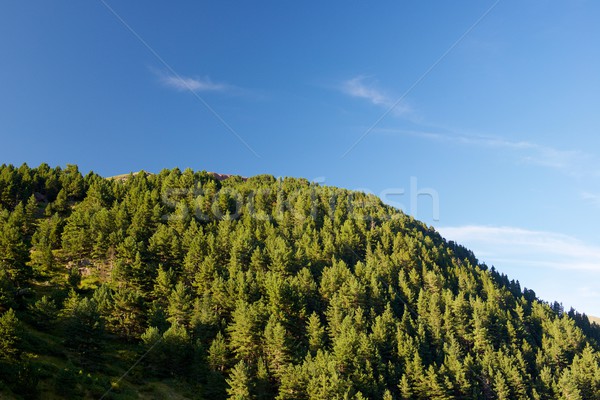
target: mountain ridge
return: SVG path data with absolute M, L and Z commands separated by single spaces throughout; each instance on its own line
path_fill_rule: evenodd
M 339 399 L 468 398 L 599 398 L 600 392 L 599 328 L 585 315 L 536 298 L 535 292 L 480 262 L 470 250 L 444 238 L 432 228 L 381 202 L 376 196 L 313 183 L 301 178 L 277 179 L 269 175 L 220 179 L 210 173 L 175 169 L 153 174 L 129 174 L 127 179 L 106 179 L 92 173 L 82 176 L 76 165 L 53 169 L 44 164 L 37 168 L 0 166 L 0 392 L 4 397 L 113 398 L 163 397 L 166 392 L 185 398 Z M 43 194 L 45 201 L 36 200 L 35 193 Z

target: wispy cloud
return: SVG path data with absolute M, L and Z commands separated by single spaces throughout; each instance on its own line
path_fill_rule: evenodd
M 514 227 L 500 227 L 470 225 L 437 228 L 446 239 L 455 241 L 470 248 L 480 260 L 490 266 L 495 266 L 498 271 L 507 274 L 509 278 L 519 280 L 522 286 L 533 289 L 541 299 L 548 301 L 559 300 L 567 309 L 573 305 L 578 311 L 600 316 L 600 291 L 595 283 L 600 280 L 600 246 L 582 241 L 571 236 L 552 232 L 530 230 Z
M 392 98 L 382 90 L 378 88 L 374 81 L 365 76 L 358 76 L 343 82 L 340 88 L 342 92 L 350 96 L 364 99 L 377 106 L 387 109 L 393 108 L 393 113 L 398 116 L 405 116 L 413 114 L 413 110 L 405 101 L 401 101 L 397 104 L 397 99 Z
M 386 129 L 380 129 L 379 132 L 390 134 L 407 135 L 435 141 L 485 147 L 496 150 L 509 150 L 518 153 L 519 162 L 560 170 L 566 173 L 579 176 L 588 175 L 599 175 L 598 162 L 591 155 L 579 150 L 563 150 L 527 141 L 517 141 L 495 136 L 475 135 L 448 133 L 442 133 L 426 131 L 417 131 Z
M 222 83 L 213 82 L 209 77 L 199 78 L 194 78 L 181 76 L 165 75 L 161 75 L 160 80 L 166 86 L 178 90 L 183 91 L 206 92 L 223 92 L 232 89 L 232 86 Z
M 390 99 L 379 90 L 365 83 L 365 77 L 361 76 L 343 82 L 342 89 L 345 93 L 355 97 L 357 97 L 369 100 L 372 103 L 376 105 L 390 106 L 393 104 Z
M 495 227 L 474 225 L 455 227 L 442 227 L 437 230 L 449 240 L 453 240 L 472 248 L 483 261 L 496 265 L 509 264 L 530 267 L 549 268 L 565 270 L 580 270 L 600 272 L 600 246 L 589 244 L 571 236 L 552 232 L 528 230 L 514 227 Z
M 600 292 L 597 287 L 583 286 L 585 287 L 580 288 L 580 295 L 585 298 L 600 299 Z
M 600 207 L 600 194 L 598 194 L 587 192 L 582 192 L 581 194 L 581 198 L 591 204 L 597 207 Z

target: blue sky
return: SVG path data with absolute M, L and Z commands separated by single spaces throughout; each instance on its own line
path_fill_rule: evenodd
M 590 314 L 600 315 L 600 129 L 600 31 L 598 2 L 577 0 L 568 2 L 539 1 L 387 2 L 219 2 L 93 1 L 78 2 L 33 0 L 26 2 L 2 2 L 0 16 L 0 162 L 61 165 L 72 162 L 106 176 L 144 169 L 152 172 L 174 167 L 250 175 L 300 176 L 332 185 L 373 192 L 470 248 L 484 261 L 536 291 L 541 298 L 560 301 Z

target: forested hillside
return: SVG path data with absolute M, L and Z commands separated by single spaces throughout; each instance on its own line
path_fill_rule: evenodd
M 91 173 L 83 177 L 76 166 L 55 169 L 44 164 L 36 168 L 0 166 L 0 398 L 76 398 L 133 399 L 137 398 L 252 399 L 600 399 L 600 329 L 583 315 L 537 299 L 534 292 L 479 262 L 470 251 L 441 237 L 437 232 L 370 195 L 313 184 L 304 179 L 278 179 L 265 175 L 245 179 L 177 169 L 150 174 L 144 172 L 110 180 Z

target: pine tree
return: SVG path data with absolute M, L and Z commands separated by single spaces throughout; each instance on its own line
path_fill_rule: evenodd
M 210 367 L 215 371 L 224 372 L 225 369 L 228 363 L 229 354 L 226 342 L 221 332 L 218 332 L 216 336 L 212 341 L 208 353 L 208 362 Z
M 185 327 L 189 327 L 192 307 L 192 300 L 183 282 L 179 281 L 175 286 L 168 299 L 168 304 L 167 313 L 168 317 L 167 320 L 172 324 L 176 324 Z
M 14 221 L 9 221 L 2 224 L 0 220 L 0 271 L 3 271 L 12 283 L 17 286 L 24 284 L 30 275 L 30 272 L 26 265 L 29 258 L 29 253 L 24 235 L 21 229 L 17 226 Z
M 108 317 L 108 323 L 112 331 L 122 338 L 131 339 L 138 337 L 143 331 L 143 322 L 144 324 L 143 314 L 144 310 L 143 305 L 143 299 L 140 293 L 134 289 L 122 287 L 115 290 L 110 299 L 111 305 L 110 313 Z
M 582 400 L 581 392 L 577 385 L 575 378 L 571 372 L 571 371 L 567 369 L 561 375 L 559 379 L 557 387 L 558 397 L 561 400 Z
M 211 288 L 217 273 L 217 267 L 215 258 L 211 255 L 207 255 L 198 265 L 195 266 L 194 275 L 194 281 L 193 285 L 197 288 L 198 293 L 204 293 L 210 291 Z
M 73 351 L 79 364 L 83 365 L 90 368 L 94 367 L 101 357 L 102 341 L 104 333 L 104 325 L 96 306 L 95 302 L 85 297 L 80 299 L 71 296 L 65 305 L 63 310 L 63 314 L 66 318 L 64 326 L 65 344 L 69 349 Z
M 575 381 L 584 399 L 600 397 L 600 357 L 596 351 L 595 351 L 588 343 L 580 355 L 576 355 L 571 366 L 571 372 Z
M 9 361 L 14 361 L 18 359 L 21 353 L 20 344 L 21 330 L 19 321 L 13 309 L 12 308 L 0 315 L 0 358 Z
M 219 328 L 220 322 L 220 318 L 215 308 L 215 305 L 209 292 L 204 294 L 202 297 L 197 297 L 195 300 L 190 322 L 194 339 L 200 340 L 203 344 L 207 345 L 209 340 L 213 338 Z
M 140 337 L 143 344 L 140 356 L 144 356 L 143 361 L 146 368 L 154 374 L 162 374 L 164 370 L 164 361 L 165 353 L 164 351 L 163 337 L 159 329 L 154 326 L 149 326 Z
M 157 344 L 158 341 L 162 340 L 162 336 L 159 329 L 158 328 L 153 326 L 149 326 L 146 330 L 140 337 L 140 338 L 145 345 L 149 348 Z
M 310 316 L 308 320 L 307 330 L 308 342 L 309 349 L 312 355 L 316 355 L 317 351 L 324 348 L 326 336 L 325 330 L 321 323 L 319 316 L 314 312 Z
M 259 353 L 259 338 L 257 334 L 258 320 L 258 316 L 254 307 L 242 301 L 238 301 L 235 309 L 232 315 L 233 320 L 227 329 L 230 336 L 230 345 L 233 351 L 238 358 L 247 362 L 255 361 Z
M 47 329 L 52 326 L 58 315 L 58 310 L 55 302 L 47 297 L 48 296 L 43 296 L 40 300 L 36 301 L 31 308 L 31 312 L 34 317 L 34 324 L 40 328 Z
M 269 369 L 275 377 L 280 378 L 285 368 L 290 361 L 290 351 L 286 331 L 282 324 L 278 322 L 274 317 L 271 317 L 266 325 L 264 333 L 264 352 L 268 361 Z
M 86 208 L 84 203 L 80 203 L 74 210 L 70 217 L 66 221 L 62 236 L 62 248 L 65 254 L 72 260 L 77 260 L 90 257 L 92 250 L 94 241 L 91 233 L 90 222 L 92 209 Z
M 262 357 L 260 357 L 257 362 L 257 367 L 255 377 L 255 386 L 254 384 L 256 395 L 257 400 L 273 399 L 274 395 L 277 391 L 275 386 L 271 383 L 268 369 L 266 364 Z
M 512 398 L 510 389 L 504 377 L 501 372 L 497 372 L 494 378 L 494 390 L 498 399 L 499 400 L 507 400 Z
M 62 186 L 68 198 L 75 200 L 80 200 L 83 198 L 85 190 L 85 183 L 83 177 L 79 171 L 78 166 L 71 164 L 67 164 L 67 166 L 63 172 L 61 176 L 61 180 Z
M 396 327 L 392 310 L 390 304 L 388 303 L 383 314 L 375 318 L 375 321 L 372 328 L 372 332 L 371 336 L 374 343 L 382 357 L 382 363 L 392 359 L 393 353 L 397 346 L 395 342 L 396 336 Z
M 163 342 L 161 347 L 165 354 L 165 358 L 162 364 L 166 371 L 169 371 L 171 374 L 183 376 L 188 375 L 191 371 L 193 355 L 190 339 L 185 327 L 178 324 L 172 324 L 170 328 L 163 334 Z
M 155 280 L 153 291 L 152 293 L 154 298 L 155 298 L 161 303 L 167 304 L 168 298 L 174 289 L 175 283 L 175 275 L 172 269 L 167 270 L 163 267 L 158 268 L 158 274 Z
M 413 398 L 412 395 L 413 393 L 411 385 L 406 375 L 407 374 L 403 374 L 400 382 L 398 386 L 402 400 L 408 400 Z
M 7 310 L 14 305 L 14 298 L 15 288 L 9 277 L 8 272 L 0 268 L 0 313 Z
M 60 216 L 65 216 L 69 214 L 70 208 L 67 192 L 65 189 L 60 189 L 54 202 L 50 204 L 50 205 L 46 210 L 47 215 L 50 215 L 51 213 L 55 213 Z
M 249 400 L 253 398 L 251 394 L 252 383 L 251 380 L 251 373 L 247 364 L 242 360 L 235 365 L 235 366 L 231 371 L 227 383 L 229 386 L 227 390 L 228 398 L 235 400 Z

